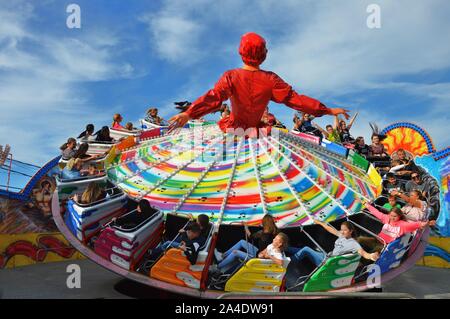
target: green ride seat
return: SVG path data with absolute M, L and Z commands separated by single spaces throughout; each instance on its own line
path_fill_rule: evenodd
M 303 290 L 305 292 L 310 292 L 330 290 L 351 285 L 357 268 L 359 264 L 361 256 L 358 254 L 345 254 L 347 255 L 334 256 L 327 258 L 325 262 L 310 278 L 306 283 Z

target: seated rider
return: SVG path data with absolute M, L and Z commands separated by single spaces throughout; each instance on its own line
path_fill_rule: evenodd
M 111 128 L 121 130 L 126 130 L 126 128 L 120 124 L 122 122 L 123 118 L 121 115 L 121 114 L 116 113 L 113 117 L 113 121 L 111 125 Z
M 328 124 L 330 125 L 326 125 L 326 130 L 325 130 L 317 124 L 315 122 L 314 126 L 321 132 L 322 132 L 326 139 L 332 142 L 339 143 L 341 143 L 339 132 L 337 130 L 335 126 Z
M 370 260 L 375 261 L 378 259 L 379 255 L 378 253 L 369 254 L 361 247 L 356 239 L 356 233 L 355 228 L 352 223 L 345 221 L 341 224 L 340 231 L 321 221 L 314 219 L 314 223 L 319 225 L 332 234 L 338 237 L 338 238 L 335 242 L 333 251 L 331 252 L 330 256 L 337 256 L 351 253 L 353 254 L 357 253 L 363 257 Z M 324 252 L 315 250 L 307 246 L 302 248 L 288 247 L 287 252 L 291 254 L 291 262 L 300 262 L 303 258 L 307 257 L 314 263 L 317 268 L 327 256 Z
M 116 142 L 116 140 L 110 136 L 110 131 L 108 126 L 103 126 L 100 130 L 95 133 L 94 135 L 96 135 L 95 141 L 98 142 Z
M 201 235 L 200 236 L 206 241 L 211 229 L 211 226 L 209 217 L 205 214 L 201 214 L 197 216 L 197 221 L 200 226 L 201 231 Z M 194 221 L 195 220 L 193 215 L 192 214 L 188 214 L 189 218 Z M 186 231 L 184 228 L 179 230 L 179 233 L 182 233 Z
M 191 119 L 197 119 L 207 114 L 219 111 L 224 101 L 231 99 L 231 113 L 220 120 L 218 124 L 222 131 L 237 129 L 257 129 L 269 126 L 262 122 L 261 119 L 270 101 L 284 104 L 292 108 L 315 116 L 343 114 L 348 119 L 348 111 L 341 108 L 328 108 L 318 100 L 297 93 L 274 72 L 262 70 L 258 66 L 265 60 L 267 52 L 265 39 L 254 33 L 247 33 L 242 36 L 239 51 L 244 63 L 244 67 L 226 71 L 213 88 L 204 95 L 193 102 L 186 111 L 176 115 L 169 120 L 170 126 L 170 131 L 182 127 Z
M 85 142 L 90 141 L 94 139 L 93 132 L 94 134 L 94 125 L 92 124 L 87 124 L 86 126 L 86 130 L 80 133 L 78 137 L 82 142 Z
M 312 134 L 322 138 L 323 136 L 320 130 L 317 128 L 313 126 L 312 121 L 315 117 L 305 113 L 301 114 L 301 117 L 298 117 L 297 112 L 294 117 L 294 127 L 293 129 L 298 131 L 304 133 Z
M 122 227 L 129 229 L 133 228 L 137 226 L 155 214 L 158 211 L 151 206 L 148 200 L 142 198 L 139 202 L 135 212 L 135 214 L 131 213 L 119 219 L 113 217 L 112 221 Z
M 166 250 L 171 247 L 180 249 L 185 252 L 191 264 L 195 264 L 198 252 L 200 247 L 204 244 L 205 240 L 201 235 L 201 230 L 200 225 L 196 222 L 190 222 L 185 228 L 185 232 L 181 232 L 173 241 L 166 241 L 160 244 L 154 249 L 149 251 L 150 255 L 150 259 L 155 260 Z
M 290 261 L 290 259 L 285 255 L 285 251 L 288 246 L 288 238 L 286 234 L 281 232 L 276 235 L 271 244 L 268 245 L 267 248 L 262 251 L 258 254 L 258 258 L 266 259 L 270 259 L 276 264 L 285 268 Z
M 230 273 L 234 272 L 241 263 L 245 260 L 251 259 L 257 256 L 250 251 L 246 253 L 239 250 L 235 249 L 235 245 L 223 254 L 223 259 L 218 259 L 217 267 L 212 266 L 209 270 L 214 271 L 217 269 L 220 273 Z M 271 244 L 270 244 L 263 250 L 258 254 L 258 258 L 266 259 L 270 259 L 278 265 L 285 266 L 288 260 L 284 252 L 287 247 L 288 243 L 288 237 L 283 233 L 278 233 L 274 238 Z
M 345 121 L 346 120 L 341 120 L 337 119 L 339 124 L 338 123 L 337 129 L 339 133 L 341 142 L 344 144 L 350 143 L 354 143 L 355 139 L 351 136 L 350 130 L 358 114 L 358 112 L 357 111 L 351 119 L 348 125 Z
M 88 205 L 101 200 L 105 198 L 107 194 L 106 192 L 98 183 L 94 182 L 90 182 L 87 187 L 86 189 L 81 196 L 81 199 L 76 193 L 73 197 L 74 201 L 80 204 Z
M 73 157 L 69 160 L 64 168 L 61 173 L 61 177 L 64 179 L 74 179 L 78 178 L 82 176 L 82 172 L 81 171 L 84 163 L 98 158 L 102 155 L 86 155 L 89 148 L 89 144 L 83 143 L 76 151 Z
M 389 160 L 390 159 L 383 144 L 381 143 L 380 138 L 378 134 L 373 134 L 371 138 L 372 139 L 372 143 L 369 147 L 369 157 L 371 161 L 373 161 L 379 159 L 385 159 Z
M 147 110 L 147 111 L 145 119 L 146 121 L 159 126 L 166 126 L 167 124 L 165 120 L 158 116 L 158 109 L 153 107 L 152 107 Z
M 382 229 L 378 235 L 386 244 L 388 244 L 406 233 L 413 232 L 420 228 L 423 228 L 429 225 L 434 226 L 436 221 L 420 221 L 412 222 L 407 220 L 404 213 L 399 208 L 395 207 L 388 214 L 384 214 L 368 203 L 363 203 L 371 214 L 380 220 L 383 224 Z M 360 237 L 359 242 L 372 251 L 381 251 L 383 247 L 382 243 L 378 239 L 371 237 Z
M 104 171 L 99 170 L 95 164 L 94 163 L 90 163 L 88 167 L 89 168 L 85 170 L 81 170 L 81 176 L 96 176 L 103 175 L 104 173 Z
M 369 156 L 370 147 L 366 144 L 365 143 L 364 137 L 360 136 L 356 138 L 355 143 L 355 148 L 356 152 L 366 158 Z
M 60 148 L 63 161 L 64 160 L 69 160 L 75 155 L 76 151 L 77 142 L 76 141 L 74 138 L 68 138 L 67 142 L 63 144 Z
M 401 210 L 405 216 L 406 221 L 421 221 L 425 219 L 426 215 L 427 206 L 427 202 L 423 198 L 422 193 L 418 190 L 413 190 L 409 192 L 409 196 L 405 194 L 395 190 L 391 192 L 391 195 L 400 197 L 406 203 L 404 207 L 401 208 Z
M 274 217 L 266 213 L 262 219 L 262 229 L 254 233 L 250 232 L 246 224 L 245 227 L 246 236 L 252 243 L 243 239 L 239 241 L 226 252 L 222 254 L 216 249 L 214 253 L 216 258 L 217 262 L 222 264 L 223 269 L 225 264 L 234 266 L 240 264 L 239 260 L 243 260 L 246 258 L 255 258 L 259 252 L 265 250 L 279 232 L 274 219 Z M 223 262 L 223 264 L 221 260 L 227 260 Z
M 395 174 L 391 173 L 387 173 L 386 176 L 386 180 L 383 181 L 382 185 L 383 187 L 382 194 L 386 195 L 391 193 L 391 192 L 395 190 L 401 192 L 405 191 L 404 190 L 404 185 L 396 178 Z
M 401 205 L 398 203 L 397 202 L 396 197 L 393 195 L 389 195 L 388 198 L 388 202 L 383 205 L 383 209 L 387 209 L 385 210 L 390 211 L 395 207 L 401 209 Z

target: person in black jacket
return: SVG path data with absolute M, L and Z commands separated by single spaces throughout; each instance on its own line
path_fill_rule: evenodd
M 370 148 L 366 143 L 365 145 L 364 137 L 360 136 L 356 138 L 355 143 L 355 148 L 356 152 L 366 158 L 369 156 Z
M 222 272 L 227 272 L 239 265 L 241 260 L 248 258 L 255 258 L 259 252 L 263 251 L 270 244 L 271 244 L 274 238 L 279 232 L 279 231 L 272 216 L 268 214 L 265 214 L 262 220 L 263 229 L 253 234 L 249 231 L 248 227 L 245 227 L 245 231 L 247 236 L 253 244 L 246 240 L 241 240 L 223 254 L 215 250 L 215 256 L 218 263 L 217 267 Z
M 197 221 L 200 226 L 201 232 L 201 237 L 206 241 L 210 232 L 211 228 L 210 220 L 208 216 L 205 214 L 201 214 L 197 216 Z M 195 219 L 193 215 L 192 214 L 188 214 L 188 218 L 189 217 L 191 221 L 195 221 Z M 179 232 L 185 232 L 185 229 L 180 229 Z
M 271 244 L 274 238 L 279 232 L 274 219 L 271 215 L 267 214 L 262 218 L 262 229 L 252 234 L 247 227 L 245 228 L 246 234 L 250 239 L 254 246 L 256 246 L 258 251 L 259 252 L 263 251 L 269 244 Z
M 399 192 L 403 192 L 405 191 L 404 184 L 403 184 L 396 178 L 395 174 L 391 173 L 387 173 L 386 176 L 386 180 L 384 180 L 382 184 L 383 186 L 382 194 L 384 195 L 388 195 L 394 190 L 401 191 Z
M 93 124 L 89 124 L 86 126 L 86 130 L 81 133 L 80 134 L 78 137 L 79 139 L 83 139 L 83 141 L 87 141 L 91 139 L 93 137 L 94 131 L 94 126 Z
M 103 126 L 102 129 L 101 129 L 94 134 L 95 135 L 96 135 L 95 141 L 98 142 L 115 142 L 115 139 L 110 136 L 110 131 L 108 126 Z
M 187 257 L 191 264 L 195 264 L 198 252 L 200 247 L 204 244 L 205 240 L 201 235 L 201 230 L 200 225 L 196 222 L 191 222 L 184 228 L 185 232 L 180 232 L 174 240 L 161 243 L 153 250 L 149 251 L 150 255 L 150 259 L 155 260 L 166 250 L 169 248 L 178 248 L 184 251 Z

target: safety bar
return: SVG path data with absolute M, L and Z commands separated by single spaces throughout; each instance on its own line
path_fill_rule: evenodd
M 85 176 L 77 178 L 71 179 L 63 179 L 57 175 L 57 178 L 60 183 L 68 183 L 81 181 L 85 181 L 94 180 L 94 179 L 106 177 L 106 173 L 92 176 Z
M 327 255 L 327 253 L 314 239 L 304 228 L 303 225 L 300 225 L 300 232 L 304 232 L 311 241 L 326 255 Z M 334 228 L 333 226 L 327 223 L 329 225 Z
M 125 193 L 120 193 L 113 195 L 109 195 L 109 197 L 105 197 L 105 198 L 95 201 L 91 203 L 87 204 L 77 203 L 79 202 L 74 201 L 79 207 L 86 208 L 94 206 L 110 200 L 115 199 L 123 195 Z
M 172 248 L 171 246 L 174 241 L 175 243 L 175 240 L 179 237 L 181 233 L 179 231 L 176 236 L 174 238 L 169 244 L 165 250 L 164 251 L 164 255 L 166 251 L 170 248 Z M 191 220 L 189 220 L 182 228 L 184 231 L 185 229 L 191 222 Z

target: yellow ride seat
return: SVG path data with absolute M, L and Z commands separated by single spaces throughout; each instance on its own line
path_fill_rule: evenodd
M 290 261 L 289 257 L 285 264 L 281 266 L 276 264 L 270 259 L 261 259 L 256 258 L 251 259 L 228 280 L 225 286 L 225 291 L 232 292 L 279 292 L 288 265 Z

